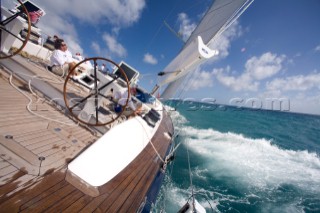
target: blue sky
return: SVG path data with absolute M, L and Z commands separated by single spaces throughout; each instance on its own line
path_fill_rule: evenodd
M 200 100 L 204 98 L 209 98 L 217 103 L 270 109 L 270 99 L 283 100 L 282 110 L 287 110 L 307 113 L 320 114 L 320 0 L 255 0 L 245 13 L 218 39 L 214 47 L 220 50 L 221 54 L 197 70 L 188 91 L 185 96 Z M 162 70 L 173 58 L 183 46 L 183 42 L 175 36 L 164 24 L 164 19 L 175 31 L 179 31 L 185 36 L 194 28 L 206 10 L 211 4 L 211 0 L 125 0 L 121 1 L 109 0 L 95 0 L 91 1 L 83 0 L 34 0 L 38 5 L 45 9 L 47 15 L 43 17 L 39 24 L 44 33 L 51 35 L 57 34 L 66 40 L 72 52 L 79 52 L 88 57 L 99 56 L 109 58 L 117 62 L 124 60 L 141 72 L 142 76 L 140 83 L 149 90 L 156 82 L 156 73 Z

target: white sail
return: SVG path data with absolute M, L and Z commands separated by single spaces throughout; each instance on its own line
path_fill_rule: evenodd
M 215 0 L 197 27 L 193 32 L 178 55 L 174 58 L 164 70 L 164 73 L 167 73 L 159 85 L 161 86 L 168 85 L 161 96 L 164 99 L 172 98 L 188 73 L 195 70 L 199 65 L 209 58 L 213 57 L 218 54 L 218 50 L 212 50 L 208 47 L 212 41 L 233 23 L 248 7 L 254 0 Z

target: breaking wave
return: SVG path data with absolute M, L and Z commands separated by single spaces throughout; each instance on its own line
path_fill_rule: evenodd
M 320 211 L 320 158 L 317 153 L 306 150 L 292 150 L 283 148 L 277 145 L 275 141 L 259 138 L 250 138 L 243 135 L 230 132 L 220 132 L 210 128 L 202 129 L 194 127 L 177 111 L 172 111 L 171 116 L 179 133 L 182 146 L 177 154 L 177 161 L 182 158 L 186 161 L 186 149 L 190 151 L 191 162 L 195 162 L 191 167 L 194 190 L 201 194 L 199 202 L 209 210 L 210 206 L 207 201 L 209 199 L 213 209 L 217 212 L 233 211 L 258 212 L 293 212 Z M 191 189 L 189 183 L 188 167 L 186 162 L 174 166 L 177 173 L 172 177 L 167 177 L 160 194 L 157 205 L 157 209 L 163 209 L 167 212 L 178 211 L 185 203 L 190 195 Z
M 184 144 L 188 146 L 190 151 L 196 153 L 204 160 L 205 167 L 216 177 L 231 177 L 242 183 L 243 185 L 247 185 L 261 189 L 270 189 L 270 187 L 278 187 L 284 184 L 291 184 L 302 189 L 306 189 L 320 193 L 320 157 L 315 153 L 308 152 L 307 150 L 301 151 L 286 150 L 280 148 L 269 140 L 261 139 L 255 139 L 247 138 L 240 134 L 229 133 L 223 133 L 210 129 L 198 129 L 191 127 L 185 127 L 183 131 L 187 140 Z

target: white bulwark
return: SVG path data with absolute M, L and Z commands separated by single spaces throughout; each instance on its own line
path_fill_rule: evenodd
M 81 179 L 92 186 L 96 187 L 101 186 L 108 182 L 113 178 L 134 160 L 148 144 L 160 124 L 161 120 L 159 120 L 155 128 L 151 128 L 141 117 L 137 116 L 129 120 L 116 126 L 109 131 L 79 156 L 68 165 L 68 170 Z

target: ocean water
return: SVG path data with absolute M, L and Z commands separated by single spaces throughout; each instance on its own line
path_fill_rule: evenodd
M 231 107 L 190 103 L 182 103 L 174 102 L 169 109 L 179 136 L 174 141 L 181 144 L 177 150 L 175 159 L 168 167 L 165 179 L 152 212 L 177 212 L 186 202 L 190 196 L 193 187 L 197 201 L 210 212 L 320 212 L 320 116 L 307 115 L 284 112 L 243 109 Z M 190 170 L 188 165 L 188 152 L 190 161 Z M 190 174 L 191 170 L 192 183 L 191 187 Z

